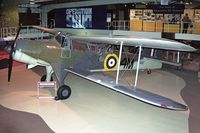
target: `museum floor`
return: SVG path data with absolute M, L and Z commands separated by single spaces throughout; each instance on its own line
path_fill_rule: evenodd
M 7 82 L 7 69 L 0 69 L 0 105 L 11 109 L 34 113 L 42 117 L 43 119 L 52 130 L 57 133 L 134 133 L 162 133 L 199 133 L 200 131 L 200 84 L 198 81 L 197 72 L 191 71 L 181 71 L 173 69 L 165 69 L 152 71 L 152 74 L 148 75 L 144 72 L 140 72 L 139 87 L 170 98 L 182 103 L 188 105 L 189 109 L 188 111 L 176 111 L 163 109 L 149 105 L 118 93 L 96 84 L 73 75 L 69 75 L 66 81 L 68 85 L 72 87 L 72 95 L 68 100 L 60 101 L 55 101 L 51 99 L 37 99 L 37 81 L 40 80 L 40 76 L 39 71 L 43 72 L 45 70 L 40 67 L 35 68 L 32 70 L 27 70 L 23 64 L 13 67 L 12 79 L 10 83 Z M 50 90 L 43 90 L 41 92 L 51 96 Z

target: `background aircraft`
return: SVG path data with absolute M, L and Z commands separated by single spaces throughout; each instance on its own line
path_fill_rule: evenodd
M 71 93 L 71 88 L 64 83 L 65 78 L 67 77 L 68 73 L 72 73 L 91 81 L 96 83 L 107 87 L 113 90 L 121 93 L 144 102 L 160 107 L 165 108 L 176 110 L 187 110 L 187 106 L 183 105 L 172 100 L 150 92 L 137 88 L 137 83 L 140 66 L 142 64 L 141 55 L 142 51 L 142 47 L 147 48 L 162 49 L 166 50 L 187 51 L 195 51 L 195 49 L 182 43 L 175 41 L 164 39 L 135 38 L 134 37 L 116 36 L 103 37 L 95 36 L 79 36 L 65 35 L 52 29 L 36 26 L 31 27 L 46 32 L 47 32 L 53 35 L 54 37 L 50 39 L 38 40 L 17 40 L 20 31 L 20 27 L 13 44 L 9 49 L 7 46 L 7 50 L 10 52 L 8 78 L 8 81 L 10 81 L 12 69 L 12 65 L 13 59 L 27 64 L 29 69 L 39 65 L 46 67 L 46 75 L 42 76 L 41 81 L 46 81 L 48 82 L 52 80 L 52 75 L 54 72 L 59 86 L 57 92 L 57 98 L 62 100 L 70 97 Z M 137 61 L 135 65 L 136 67 L 136 72 L 135 81 L 134 85 L 127 86 L 122 84 L 119 80 L 120 72 L 120 65 L 122 60 L 123 52 L 124 47 L 137 47 L 138 49 Z M 105 74 L 105 72 L 114 72 L 114 79 L 110 76 Z

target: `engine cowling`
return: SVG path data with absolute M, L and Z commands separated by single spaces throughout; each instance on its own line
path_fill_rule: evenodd
M 45 66 L 49 66 L 49 63 L 46 62 L 42 60 L 38 59 L 36 59 L 20 51 L 16 50 L 13 54 L 14 55 L 12 55 L 14 60 L 28 64 L 36 66 L 38 65 Z

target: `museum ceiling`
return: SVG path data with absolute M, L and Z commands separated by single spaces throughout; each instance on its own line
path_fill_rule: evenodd
M 86 1 L 90 1 L 88 0 L 31 0 L 29 1 L 34 1 L 35 3 L 48 4 L 65 3 L 67 2 L 71 2 Z M 194 3 L 199 2 L 200 2 L 200 0 L 169 0 L 169 3 L 189 3 L 190 4 L 192 2 L 196 2 Z M 158 3 L 163 0 L 144 0 L 145 2 L 149 2 L 147 1 L 152 2 Z M 138 2 L 138 0 L 132 0 L 132 2 Z M 143 2 L 141 0 L 139 1 Z M 117 1 L 119 0 L 115 0 Z
M 93 1 L 91 0 L 1 0 L 2 3 L 7 5 L 12 4 L 23 4 L 32 3 L 44 5 L 53 4 L 63 3 L 72 2 L 87 1 Z M 169 0 L 169 3 L 183 3 L 187 4 L 200 5 L 200 0 Z M 142 0 L 145 1 L 147 4 L 148 2 L 155 3 L 160 3 L 161 0 Z M 132 2 L 138 2 L 138 0 L 132 0 Z M 119 0 L 115 0 L 117 1 Z M 141 0 L 140 2 L 142 2 Z

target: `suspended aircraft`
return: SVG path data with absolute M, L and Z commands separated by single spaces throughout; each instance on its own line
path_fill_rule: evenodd
M 32 28 L 40 30 L 51 34 L 54 37 L 50 39 L 36 40 L 17 40 L 20 32 L 20 27 L 15 38 L 14 42 L 10 48 L 7 48 L 10 53 L 9 59 L 8 76 L 8 81 L 10 81 L 12 69 L 13 59 L 17 61 L 22 62 L 28 64 L 28 69 L 32 68 L 36 66 L 42 66 L 46 67 L 46 75 L 41 77 L 41 81 L 45 81 L 48 82 L 52 80 L 52 74 L 54 73 L 57 80 L 58 85 L 57 94 L 57 99 L 63 100 L 69 98 L 71 94 L 71 88 L 63 82 L 69 73 L 77 75 L 83 78 L 96 83 L 123 94 L 149 104 L 163 108 L 174 110 L 188 110 L 187 106 L 179 103 L 170 99 L 147 91 L 139 88 L 137 86 L 139 71 L 142 65 L 145 61 L 141 59 L 142 53 L 142 48 L 148 48 L 168 50 L 181 51 L 185 51 L 190 52 L 196 50 L 192 47 L 176 41 L 165 39 L 157 39 L 121 36 L 79 36 L 67 34 L 65 35 L 53 29 L 46 28 L 38 26 L 32 26 Z M 133 63 L 136 70 L 135 80 L 134 84 L 128 86 L 120 83 L 120 71 L 125 70 L 125 72 L 127 68 L 133 67 Z M 123 64 L 122 58 L 126 47 L 133 48 L 131 47 L 136 47 L 138 52 L 136 60 L 131 59 Z M 104 72 L 115 72 L 114 79 L 109 76 L 105 76 Z M 144 69 L 148 69 L 148 65 L 145 65 Z M 160 64 L 158 64 L 157 67 L 160 68 Z M 150 65 L 149 68 L 155 67 Z M 153 64 L 155 62 L 150 62 Z

